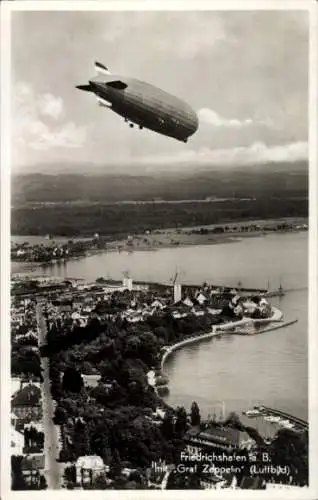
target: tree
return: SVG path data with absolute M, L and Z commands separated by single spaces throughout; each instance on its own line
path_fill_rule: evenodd
M 74 432 L 74 440 L 73 438 L 74 446 L 74 450 L 77 457 L 87 455 L 91 454 L 90 453 L 91 448 L 90 445 L 90 440 L 88 427 L 85 423 L 81 423 L 79 420 L 75 425 Z
M 239 430 L 243 430 L 243 426 L 240 420 L 238 415 L 234 412 L 230 412 L 224 423 L 227 426 L 235 428 Z
M 175 430 L 178 435 L 181 436 L 185 433 L 187 425 L 187 416 L 186 411 L 184 407 L 178 407 L 176 411 L 176 415 Z
M 104 475 L 100 474 L 94 480 L 92 484 L 92 489 L 101 490 L 107 489 L 108 487 L 106 479 Z
M 65 371 L 63 376 L 62 387 L 64 391 L 76 392 L 77 394 L 82 389 L 83 385 L 84 385 L 83 380 L 80 374 L 76 369 L 68 367 Z
M 201 421 L 200 411 L 198 405 L 194 400 L 191 406 L 191 425 L 195 426 L 199 426 Z
M 162 422 L 161 429 L 162 435 L 168 440 L 172 439 L 173 437 L 174 429 L 173 420 L 173 416 L 171 412 L 166 412 Z
M 100 428 L 95 428 L 95 432 L 91 439 L 91 448 L 93 453 L 99 456 L 103 459 L 104 463 L 108 464 L 111 460 L 111 456 L 109 444 L 107 435 L 105 427 L 98 427 Z
M 55 414 L 53 419 L 55 424 L 57 425 L 61 425 L 66 423 L 68 415 L 68 413 L 66 409 L 60 406 L 57 406 L 55 412 Z
M 103 277 L 99 277 L 96 279 L 96 283 L 105 283 L 108 281 Z
M 119 477 L 121 473 L 122 467 L 121 463 L 120 456 L 117 449 L 115 448 L 113 451 L 112 455 L 112 459 L 110 464 L 110 468 L 109 475 L 112 479 Z
M 42 489 L 47 489 L 47 483 L 45 477 L 42 475 L 40 476 L 39 489 L 44 490 Z
M 21 456 L 17 456 L 13 455 L 11 458 L 11 463 L 12 485 L 12 490 L 23 490 L 28 489 L 24 478 L 22 472 L 22 468 L 21 468 L 23 457 Z

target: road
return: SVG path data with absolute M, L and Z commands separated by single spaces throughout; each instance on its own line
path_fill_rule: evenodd
M 41 385 L 42 395 L 43 419 L 44 435 L 45 473 L 48 489 L 60 489 L 62 485 L 64 469 L 63 464 L 58 463 L 56 459 L 59 455 L 61 445 L 60 438 L 60 428 L 54 425 L 53 420 L 55 409 L 55 403 L 52 398 L 50 387 L 49 368 L 49 359 L 41 357 L 41 362 L 43 381 Z M 39 341 L 39 346 L 43 345 L 46 341 L 46 337 L 47 331 L 46 324 L 42 309 L 43 305 L 39 300 L 36 307 L 36 313 Z

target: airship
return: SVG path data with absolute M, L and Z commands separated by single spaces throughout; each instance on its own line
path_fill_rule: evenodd
M 93 77 L 86 85 L 77 85 L 76 88 L 83 91 L 89 92 L 95 95 L 98 101 L 100 106 L 108 108 L 119 115 L 122 116 L 131 128 L 136 125 L 141 129 L 145 128 L 166 136 L 182 141 L 186 143 L 189 137 L 193 135 L 198 129 L 198 118 L 196 113 L 189 104 L 165 91 L 150 84 L 134 78 L 127 77 L 111 74 L 107 67 L 97 61 L 94 66 L 99 76 Z

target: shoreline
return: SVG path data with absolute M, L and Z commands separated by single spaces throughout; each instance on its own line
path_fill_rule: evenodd
M 154 390 L 161 403 L 164 408 L 174 411 L 176 410 L 176 406 L 166 401 L 166 398 L 169 393 L 169 380 L 167 375 L 164 370 L 164 366 L 168 358 L 178 350 L 187 345 L 221 336 L 227 333 L 234 335 L 257 335 L 277 330 L 289 326 L 298 322 L 298 319 L 294 319 L 285 322 L 273 321 L 273 324 L 266 328 L 252 334 L 247 333 L 229 332 L 225 329 L 218 331 L 211 332 L 186 339 L 170 346 L 166 349 L 161 358 L 160 365 L 160 376 L 161 376 L 167 379 L 167 383 L 162 385 L 156 385 L 156 378 L 154 374 L 149 374 L 153 371 L 147 372 L 148 383 Z M 158 391 L 158 387 L 166 390 L 165 394 L 160 395 Z
M 277 308 L 273 306 L 274 315 L 270 318 L 253 320 L 249 318 L 244 318 L 236 322 L 229 322 L 223 325 L 213 327 L 211 332 L 199 335 L 185 339 L 170 346 L 165 346 L 161 349 L 165 350 L 160 361 L 160 369 L 163 376 L 167 376 L 164 373 L 164 365 L 169 357 L 176 351 L 186 345 L 219 336 L 225 333 L 229 333 L 235 335 L 256 335 L 272 331 L 286 327 L 298 322 L 298 319 L 283 321 L 283 313 Z M 254 333 L 241 333 L 230 330 L 236 327 L 245 324 L 249 324 L 252 322 L 254 324 L 262 323 L 260 324 L 271 323 L 268 327 Z
M 237 243 L 246 238 L 255 238 L 275 234 L 283 235 L 293 233 L 300 233 L 308 230 L 308 218 L 299 217 L 285 218 L 280 219 L 258 220 L 249 220 L 218 224 L 166 229 L 150 231 L 143 234 L 137 234 L 132 236 L 131 244 L 127 239 L 113 240 L 106 244 L 106 248 L 96 249 L 89 249 L 83 255 L 79 255 L 65 259 L 59 259 L 55 261 L 43 262 L 28 260 L 27 261 L 10 259 L 13 264 L 21 264 L 27 268 L 36 269 L 40 267 L 47 268 L 58 265 L 64 266 L 69 262 L 108 253 L 118 252 L 119 253 L 124 252 L 131 253 L 136 252 L 154 251 L 172 248 L 187 248 L 185 247 Z M 285 229 L 266 229 L 240 230 L 237 228 L 244 227 L 251 228 L 261 224 L 270 225 L 280 224 L 282 223 L 292 223 L 292 227 Z M 218 227 L 227 227 L 237 229 L 217 233 L 209 232 Z M 36 237 L 29 235 L 24 237 L 22 235 L 20 240 Z M 56 236 L 55 239 L 67 239 L 64 237 Z M 45 240 L 45 236 L 37 238 Z M 76 238 L 77 240 L 86 238 Z M 53 237 L 51 243 L 55 241 Z

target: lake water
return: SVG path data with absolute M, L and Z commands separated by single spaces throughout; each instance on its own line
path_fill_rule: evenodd
M 204 280 L 211 283 L 234 285 L 241 281 L 243 286 L 259 288 L 267 287 L 268 280 L 272 288 L 277 288 L 281 282 L 288 292 L 284 298 L 272 298 L 271 302 L 282 309 L 286 320 L 298 318 L 298 323 L 282 329 L 254 336 L 224 336 L 184 347 L 168 359 L 165 370 L 170 380 L 168 402 L 173 405 L 185 405 L 188 409 L 194 399 L 198 402 L 202 414 L 219 413 L 223 400 L 227 411 L 238 411 L 255 404 L 263 404 L 287 410 L 300 417 L 307 418 L 308 395 L 307 357 L 307 251 L 308 233 L 300 233 L 276 234 L 244 239 L 234 243 L 162 249 L 156 251 L 104 253 L 45 268 L 36 268 L 34 274 L 83 278 L 93 280 L 101 276 L 121 279 L 127 270 L 135 280 L 164 281 L 168 282 L 178 270 L 178 279 L 185 283 L 201 284 Z M 22 272 L 27 268 L 23 265 L 12 263 L 12 272 Z

